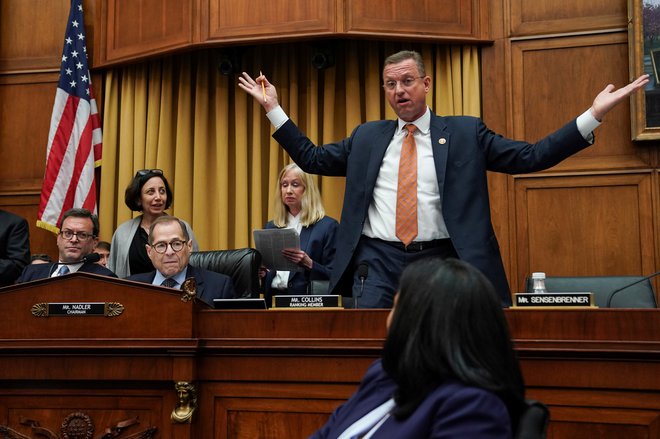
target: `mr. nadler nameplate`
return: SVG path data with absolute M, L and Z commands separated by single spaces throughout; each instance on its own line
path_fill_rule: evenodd
M 280 295 L 278 296 L 273 296 L 273 308 L 338 308 L 342 307 L 341 300 L 341 296 L 335 295 L 295 295 L 291 296 L 287 295 Z
M 38 303 L 32 306 L 31 311 L 33 315 L 38 317 L 61 316 L 99 316 L 112 317 L 117 316 L 123 313 L 124 308 L 121 303 L 111 302 L 68 302 L 64 303 Z
M 587 292 L 565 292 L 563 293 L 523 293 L 515 294 L 515 307 L 591 307 L 595 306 L 593 302 L 593 293 Z

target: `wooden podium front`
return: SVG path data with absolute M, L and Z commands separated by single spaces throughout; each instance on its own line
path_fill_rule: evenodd
M 10 430 L 35 439 L 40 427 L 64 438 L 62 427 L 71 428 L 73 418 L 81 429 L 86 421 L 95 428 L 92 437 L 123 438 L 304 438 L 324 423 L 334 408 L 352 394 L 369 364 L 378 358 L 385 334 L 386 310 L 214 311 L 180 299 L 180 295 L 163 288 L 82 273 L 0 289 L 0 436 Z M 549 432 L 550 438 L 660 438 L 660 313 L 656 310 L 592 310 L 507 310 L 507 314 L 528 387 L 528 397 L 539 399 L 550 407 L 552 419 Z M 46 303 L 112 303 L 113 316 L 38 316 Z M 178 382 L 193 384 L 197 401 L 190 423 L 171 420 L 180 400 L 174 385 Z

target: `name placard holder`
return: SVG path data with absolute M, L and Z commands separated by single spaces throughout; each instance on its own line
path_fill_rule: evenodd
M 337 295 L 280 295 L 272 297 L 272 308 L 285 309 L 312 309 L 335 308 L 343 308 L 341 296 Z
M 59 316 L 63 317 L 82 316 L 92 316 L 115 317 L 120 315 L 124 312 L 124 307 L 121 303 L 113 302 L 65 302 L 61 303 L 37 303 L 32 306 L 31 313 L 37 317 L 48 317 Z
M 513 307 L 520 308 L 530 308 L 547 307 L 560 308 L 564 307 L 597 308 L 594 302 L 593 293 L 589 292 L 563 292 L 559 293 L 519 293 L 515 294 L 515 299 Z

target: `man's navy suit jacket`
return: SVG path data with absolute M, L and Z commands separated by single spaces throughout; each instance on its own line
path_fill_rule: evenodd
M 468 386 L 456 380 L 448 380 L 433 390 L 429 394 L 409 417 L 401 421 L 391 415 L 373 435 L 372 439 L 409 438 L 457 438 L 508 439 L 512 437 L 512 426 L 506 405 L 497 395 L 481 388 Z M 348 401 L 335 410 L 325 425 L 311 436 L 310 439 L 327 439 L 336 438 L 356 421 L 391 398 L 396 389 L 396 383 L 383 371 L 381 359 L 370 366 L 357 391 Z
M 335 251 L 335 238 L 337 226 L 337 221 L 330 217 L 326 216 L 316 223 L 307 227 L 302 227 L 300 234 L 300 247 L 313 261 L 313 267 L 311 271 L 290 272 L 289 283 L 287 294 L 294 295 L 304 295 L 308 293 L 308 286 L 311 280 L 329 280 L 331 271 L 330 268 L 334 259 Z M 265 278 L 265 286 L 264 290 L 267 298 L 276 290 L 271 291 L 271 284 L 276 272 L 271 269 Z M 276 228 L 271 220 L 265 226 L 266 230 Z
M 431 114 L 431 140 L 443 215 L 452 243 L 460 259 L 467 261 L 482 271 L 494 285 L 504 303 L 511 304 L 510 292 L 498 244 L 491 221 L 486 170 L 512 174 L 534 172 L 551 167 L 589 145 L 579 132 L 575 120 L 534 144 L 507 139 L 490 131 L 479 118 L 464 116 L 441 117 Z M 331 275 L 330 288 L 336 294 L 350 295 L 353 269 L 359 262 L 352 259 L 360 238 L 383 157 L 397 126 L 397 120 L 375 121 L 359 125 L 349 137 L 339 142 L 317 147 L 289 120 L 272 135 L 306 173 L 346 177 L 346 187 L 341 217 L 336 240 L 337 245 L 335 261 Z
M 206 270 L 188 265 L 186 274 L 186 278 L 194 277 L 197 285 L 196 297 L 214 308 L 214 299 L 231 299 L 235 298 L 235 292 L 233 282 L 229 276 L 211 271 Z M 156 276 L 156 270 L 151 272 L 136 274 L 125 278 L 128 280 L 151 284 Z
M 25 219 L 7 211 L 0 210 L 0 287 L 5 286 L 12 285 L 20 275 L 22 271 L 30 262 L 30 254 L 29 231 L 28 223 Z
M 58 263 L 46 263 L 42 264 L 31 264 L 26 266 L 21 275 L 17 280 L 16 283 L 26 282 L 50 277 L 57 268 Z M 90 262 L 86 262 L 79 268 L 78 272 L 84 272 L 108 276 L 117 278 L 116 274 L 99 264 Z

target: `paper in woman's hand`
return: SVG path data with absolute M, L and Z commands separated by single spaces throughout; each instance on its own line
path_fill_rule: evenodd
M 280 229 L 264 229 L 254 230 L 253 233 L 256 248 L 260 253 L 262 257 L 262 264 L 270 270 L 287 271 L 301 271 L 302 267 L 286 259 L 282 254 L 282 250 L 286 248 L 300 249 L 300 238 L 295 229 L 282 228 Z

